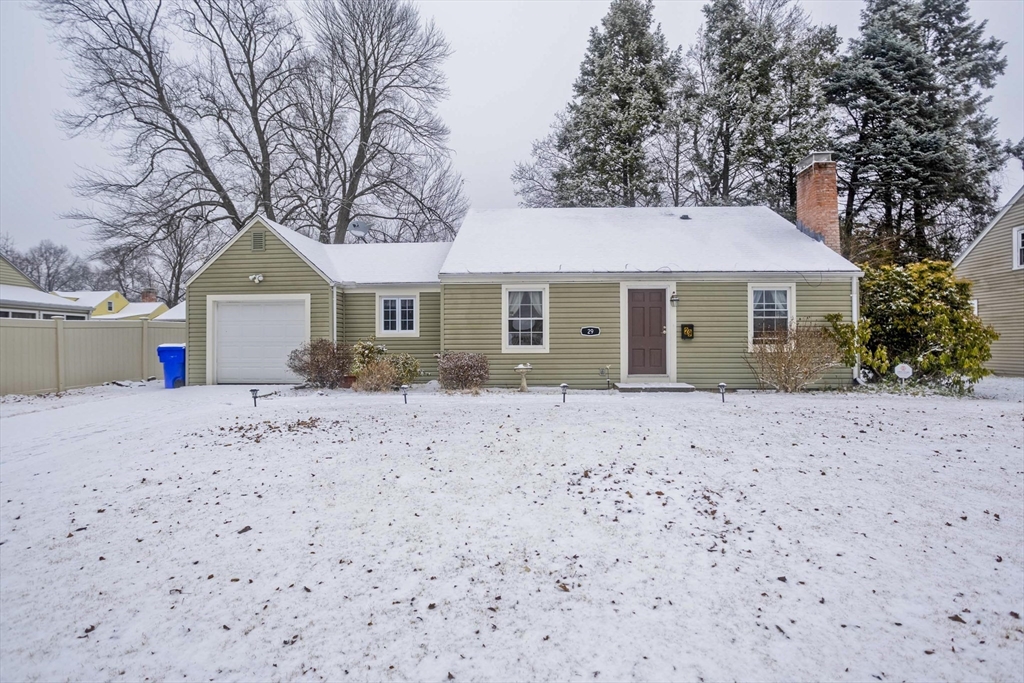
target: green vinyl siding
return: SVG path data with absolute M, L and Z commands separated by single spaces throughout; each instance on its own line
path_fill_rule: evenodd
M 973 296 L 978 302 L 978 314 L 984 323 L 993 327 L 1001 337 L 991 345 L 992 359 L 985 365 L 997 375 L 1024 377 L 1024 269 L 1013 269 L 1013 228 L 1024 226 L 1024 196 L 1000 218 L 965 257 L 956 270 L 957 276 L 971 281 Z
M 18 270 L 4 257 L 0 255 L 0 284 L 4 285 L 26 287 L 38 290 L 37 285 L 30 280 Z
M 386 337 L 378 339 L 378 343 L 385 345 L 390 353 L 409 353 L 417 358 L 420 364 L 422 382 L 437 378 L 437 360 L 435 356 L 440 350 L 440 292 L 418 292 L 419 309 L 419 337 Z M 344 294 L 343 315 L 343 334 L 338 335 L 348 344 L 376 337 L 376 303 L 378 294 L 374 292 L 349 292 Z
M 188 288 L 186 293 L 187 363 L 188 385 L 206 384 L 206 316 L 208 295 L 255 294 L 310 294 L 310 333 L 313 338 L 331 338 L 331 286 L 311 267 L 288 246 L 258 223 L 254 223 L 245 231 L 261 230 L 265 232 L 265 247 L 263 251 L 252 251 L 249 234 L 243 235 L 209 265 Z M 262 274 L 264 279 L 258 286 L 248 279 L 250 274 Z
M 746 361 L 748 346 L 748 282 L 681 282 L 676 284 L 679 301 L 677 308 L 677 381 L 691 384 L 700 389 L 715 389 L 720 382 L 725 382 L 729 388 L 746 389 L 757 388 L 757 382 Z M 841 313 L 848 321 L 852 313 L 852 282 L 848 280 L 821 280 L 814 276 L 806 276 L 795 283 L 795 317 L 801 321 L 822 322 L 827 313 Z M 846 385 L 851 383 L 852 371 L 848 368 L 834 368 L 815 387 Z M 694 324 L 694 339 L 681 340 L 679 327 L 683 324 Z M 758 283 L 792 284 L 792 280 L 751 278 Z
M 599 374 L 604 366 L 611 365 L 611 382 L 619 381 L 619 283 L 552 283 L 549 287 L 549 353 L 502 353 L 501 344 L 505 326 L 501 283 L 443 284 L 444 312 L 444 350 L 478 352 L 489 356 L 491 386 L 518 387 L 519 377 L 512 368 L 524 362 L 533 366 L 527 381 L 535 385 L 557 385 L 564 382 L 575 388 L 606 388 L 606 378 Z M 583 337 L 579 330 L 587 325 L 601 327 L 600 336 Z

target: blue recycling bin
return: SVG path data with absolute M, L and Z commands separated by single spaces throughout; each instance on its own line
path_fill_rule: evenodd
M 157 347 L 158 357 L 163 366 L 165 388 L 177 388 L 183 386 L 185 382 L 185 344 L 162 344 Z

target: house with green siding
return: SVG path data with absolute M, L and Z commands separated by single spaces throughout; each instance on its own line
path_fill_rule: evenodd
M 986 365 L 995 375 L 1024 377 L 1024 187 L 1022 187 L 959 257 L 954 263 L 956 276 L 972 281 L 974 311 L 985 324 L 993 326 L 1000 338 L 991 345 L 991 359 Z
M 314 337 L 349 343 L 373 338 L 393 352 L 410 352 L 419 359 L 425 381 L 436 377 L 436 354 L 451 351 L 473 351 L 489 357 L 492 386 L 519 386 L 518 366 L 530 365 L 529 382 L 534 385 L 568 384 L 574 388 L 604 388 L 612 385 L 710 389 L 725 381 L 731 389 L 758 386 L 745 358 L 762 336 L 800 321 L 822 322 L 830 312 L 857 320 L 859 269 L 840 255 L 834 161 L 829 153 L 812 153 L 798 172 L 798 220 L 796 226 L 765 207 L 510 209 L 469 212 L 453 243 L 325 245 L 261 217 L 254 218 L 191 279 L 186 290 L 188 384 L 295 382 L 285 363 L 288 352 Z M 821 387 L 849 384 L 854 376 L 851 368 L 837 368 L 820 381 Z

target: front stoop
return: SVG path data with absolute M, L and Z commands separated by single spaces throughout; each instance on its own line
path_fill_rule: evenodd
M 615 383 L 613 386 L 619 391 L 624 393 L 647 392 L 691 392 L 695 391 L 695 386 L 683 383 L 651 382 L 649 383 Z

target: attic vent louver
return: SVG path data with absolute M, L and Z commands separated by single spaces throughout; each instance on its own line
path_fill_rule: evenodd
M 680 215 L 680 220 L 690 220 L 690 216 L 687 214 L 684 214 Z
M 251 243 L 252 251 L 265 251 L 265 233 L 261 231 L 257 232 L 254 231 L 251 235 Z

